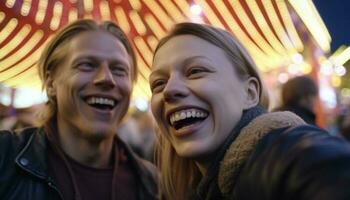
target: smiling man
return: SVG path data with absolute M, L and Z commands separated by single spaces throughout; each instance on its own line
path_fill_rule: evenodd
M 38 63 L 40 74 L 49 99 L 46 109 L 42 114 L 42 126 L 38 128 L 30 128 L 15 132 L 2 131 L 0 135 L 0 199 L 87 199 L 159 199 L 156 172 L 152 165 L 140 159 L 121 141 L 116 136 L 115 131 L 128 110 L 133 83 L 136 79 L 137 69 L 135 54 L 126 36 L 118 26 L 110 22 L 97 23 L 91 20 L 81 20 L 69 25 L 57 34 L 47 46 Z

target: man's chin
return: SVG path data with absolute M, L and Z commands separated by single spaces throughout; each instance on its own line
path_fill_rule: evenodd
M 103 127 L 92 127 L 86 131 L 84 135 L 87 140 L 94 141 L 100 141 L 113 137 L 116 133 L 116 129 L 107 128 Z

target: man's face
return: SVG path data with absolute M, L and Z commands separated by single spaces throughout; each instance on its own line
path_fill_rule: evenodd
M 56 97 L 57 103 L 57 113 L 58 127 L 69 133 L 63 134 L 79 134 L 81 137 L 93 139 L 101 139 L 111 136 L 115 133 L 116 128 L 127 111 L 129 104 L 132 87 L 131 72 L 132 62 L 123 44 L 115 37 L 105 32 L 99 31 L 87 31 L 76 36 L 70 41 L 66 50 L 66 57 L 57 67 L 55 74 L 51 78 L 51 82 L 48 86 L 49 93 Z

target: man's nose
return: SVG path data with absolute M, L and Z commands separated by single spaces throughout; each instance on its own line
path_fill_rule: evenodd
M 113 88 L 116 84 L 116 82 L 114 78 L 113 74 L 110 69 L 108 63 L 104 62 L 103 64 L 102 62 L 97 71 L 97 73 L 94 79 L 94 84 L 100 86 L 106 87 L 109 88 Z

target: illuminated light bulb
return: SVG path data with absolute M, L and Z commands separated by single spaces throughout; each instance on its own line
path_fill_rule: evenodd
M 332 64 L 329 60 L 324 61 L 321 65 L 320 72 L 325 75 L 331 75 L 333 73 L 333 69 Z
M 135 100 L 135 105 L 137 109 L 144 112 L 147 111 L 148 107 L 148 103 L 146 99 L 140 97 Z
M 348 88 L 344 88 L 342 89 L 341 90 L 341 95 L 345 97 L 350 97 L 350 89 Z
M 334 72 L 339 76 L 344 76 L 346 73 L 346 68 L 342 65 L 338 65 L 334 67 Z
M 303 74 L 308 74 L 312 72 L 312 68 L 310 64 L 303 62 L 301 65 L 301 70 Z
M 288 73 L 296 75 L 294 74 L 297 74 L 299 72 L 299 68 L 298 70 L 299 66 L 295 64 L 291 64 L 289 65 L 287 71 L 288 69 Z
M 338 76 L 332 76 L 331 81 L 332 86 L 337 87 L 339 87 L 341 84 L 341 78 Z
M 304 60 L 302 55 L 298 53 L 297 53 L 293 55 L 292 58 L 293 63 L 297 64 L 301 64 L 303 61 Z
M 286 73 L 280 73 L 278 76 L 278 80 L 280 83 L 284 83 L 288 81 L 289 77 L 290 76 Z
M 202 13 L 202 9 L 199 5 L 195 4 L 194 4 L 190 6 L 190 10 L 192 14 L 196 15 L 200 15 Z

